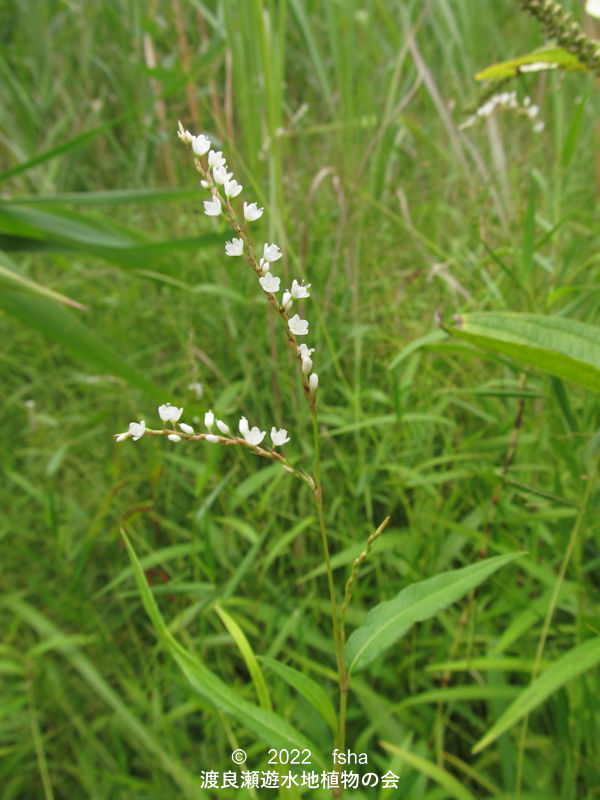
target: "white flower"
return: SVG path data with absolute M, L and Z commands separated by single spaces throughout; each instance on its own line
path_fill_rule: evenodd
M 293 304 L 291 294 L 287 289 L 283 294 L 282 299 L 282 307 L 287 310 L 291 308 Z
M 183 411 L 183 408 L 178 408 L 169 403 L 159 406 L 158 411 L 160 417 L 163 422 L 171 421 L 176 422 L 178 421 Z
M 185 423 L 180 423 L 180 427 L 183 432 L 187 434 L 192 435 L 194 434 L 194 430 L 193 427 Z
M 203 201 L 204 203 L 205 214 L 211 216 L 218 216 L 221 212 L 221 203 L 218 197 L 214 196 L 210 201 Z
M 270 245 L 265 243 L 263 251 L 263 258 L 267 261 L 272 262 L 277 260 L 282 257 L 282 253 L 279 248 L 275 243 Z
M 213 434 L 208 434 L 204 437 L 207 442 L 212 443 L 218 443 L 219 441 L 219 437 Z
M 546 124 L 542 121 L 538 121 L 533 125 L 532 130 L 537 133 L 541 132 L 544 128 Z
M 180 442 L 182 437 L 177 434 L 169 434 L 167 438 L 171 441 L 176 442 Z
M 290 441 L 290 437 L 287 436 L 287 430 L 283 429 L 278 430 L 273 426 L 270 433 L 271 439 L 274 446 L 280 446 Z
M 291 332 L 295 335 L 301 336 L 307 334 L 309 325 L 308 321 L 301 319 L 299 315 L 295 314 L 292 318 L 288 320 L 288 326 Z
M 220 432 L 225 435 L 229 434 L 230 430 L 228 426 L 222 420 L 218 419 L 216 421 L 216 425 Z
M 213 167 L 212 172 L 214 181 L 218 184 L 224 184 L 231 180 L 233 173 L 228 173 L 225 165 L 221 166 L 217 165 Z
M 242 238 L 234 238 L 230 241 L 226 242 L 225 249 L 226 255 L 231 256 L 238 256 L 242 255 L 243 251 L 244 243 Z
M 196 381 L 189 384 L 187 389 L 195 393 L 197 399 L 201 398 L 203 394 L 203 387 L 202 383 Z
M 254 426 L 251 430 L 245 430 L 243 433 L 244 438 L 249 445 L 255 446 L 259 445 L 262 441 L 265 435 L 266 435 L 266 431 L 260 431 L 258 427 Z
M 306 344 L 302 343 L 298 346 L 299 355 L 304 359 L 311 356 L 315 352 L 315 348 L 309 348 Z
M 239 432 L 243 435 L 248 432 L 249 428 L 247 420 L 245 417 L 241 417 L 239 424 Z
M 307 375 L 311 371 L 313 363 L 309 356 L 302 359 L 302 361 L 301 370 L 303 374 Z
M 204 423 L 206 427 L 210 430 L 214 422 L 215 416 L 214 418 L 214 414 L 211 409 L 205 413 L 204 418 Z
M 125 432 L 118 434 L 116 434 L 115 437 L 117 443 L 129 438 L 130 434 L 128 430 Z
M 319 381 L 318 376 L 316 373 L 312 373 L 309 378 L 309 386 L 311 393 L 315 393 L 316 390 L 318 386 Z
M 231 180 L 227 180 L 224 185 L 225 195 L 226 193 L 227 197 L 234 198 L 238 196 L 241 192 L 243 188 L 235 179 Z
M 204 135 L 200 133 L 200 135 L 192 137 L 192 149 L 196 156 L 202 156 L 207 153 L 211 146 L 210 140 Z
M 272 275 L 269 271 L 265 276 L 259 278 L 259 281 L 264 291 L 268 293 L 273 293 L 279 291 L 280 285 L 280 278 Z
M 202 188 L 207 189 L 210 187 L 210 183 L 207 181 L 203 179 L 200 182 Z
M 183 141 L 188 144 L 192 143 L 194 137 L 192 135 L 189 130 L 184 129 L 181 121 L 178 121 L 178 129 L 177 134 L 179 138 Z
M 591 16 L 595 17 L 600 18 L 600 0 L 587 0 L 585 8 L 586 13 Z
M 138 423 L 132 421 L 129 425 L 128 434 L 132 437 L 133 441 L 137 441 L 139 439 L 144 435 L 145 431 L 145 422 L 146 421 L 142 420 Z
M 261 275 L 267 275 L 265 274 L 269 271 L 269 267 L 270 265 L 268 261 L 267 260 L 266 262 L 264 258 L 261 258 L 259 262 L 259 271 Z
M 208 156 L 208 165 L 210 168 L 217 167 L 226 167 L 226 161 L 223 156 L 222 151 L 218 151 L 210 150 Z
M 291 296 L 295 299 L 307 298 L 310 297 L 308 290 L 310 288 L 311 284 L 305 286 L 304 283 L 300 284 L 295 278 L 292 283 L 291 292 Z
M 244 202 L 243 206 L 244 210 L 244 218 L 250 222 L 258 220 L 262 215 L 264 210 L 263 206 L 259 209 L 256 202 L 250 203 Z

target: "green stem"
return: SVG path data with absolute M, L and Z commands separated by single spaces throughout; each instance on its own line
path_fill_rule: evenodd
M 338 614 L 333 575 L 323 513 L 322 491 L 320 476 L 320 462 L 318 422 L 316 408 L 313 408 L 313 433 L 315 458 L 314 465 L 314 480 L 315 484 L 313 492 L 317 509 L 323 549 L 327 573 L 331 605 L 331 614 L 334 640 L 336 655 L 340 693 L 340 708 L 336 746 L 343 751 L 345 747 L 345 735 L 346 705 L 348 689 L 348 677 L 345 660 L 343 643 L 338 622 Z

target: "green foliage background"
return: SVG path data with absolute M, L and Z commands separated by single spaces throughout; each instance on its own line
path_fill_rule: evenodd
M 598 631 L 599 543 L 597 508 L 598 402 L 594 394 L 487 354 L 437 332 L 433 312 L 506 310 L 557 315 L 598 323 L 599 283 L 596 164 L 598 91 L 588 74 L 523 75 L 514 86 L 538 104 L 546 130 L 536 135 L 527 117 L 507 111 L 462 132 L 458 126 L 477 107 L 476 71 L 544 44 L 538 28 L 513 2 L 337 0 L 64 3 L 7 0 L 0 8 L 0 265 L 88 307 L 59 309 L 82 324 L 55 341 L 47 298 L 27 301 L 28 316 L 15 310 L 23 294 L 2 277 L 0 414 L 2 581 L 0 668 L 0 782 L 3 798 L 198 798 L 201 770 L 231 768 L 231 749 L 246 748 L 249 769 L 265 769 L 267 747 L 193 690 L 158 642 L 143 610 L 119 527 L 125 526 L 172 633 L 241 696 L 255 704 L 255 687 L 214 603 L 227 610 L 262 657 L 273 707 L 329 755 L 332 735 L 324 719 L 267 664 L 273 657 L 314 677 L 336 700 L 335 668 L 318 531 L 309 493 L 277 468 L 230 447 L 176 446 L 155 438 L 115 445 L 112 436 L 136 418 L 156 426 L 159 401 L 184 405 L 186 421 L 210 408 L 234 426 L 242 413 L 254 424 L 289 428 L 289 457 L 309 467 L 310 425 L 295 372 L 251 272 L 222 253 L 229 231 L 203 214 L 197 175 L 175 134 L 177 120 L 219 143 L 244 187 L 243 198 L 266 206 L 255 240 L 279 242 L 286 255 L 281 274 L 312 282 L 310 346 L 317 346 L 326 510 L 340 597 L 351 564 L 386 514 L 392 517 L 355 583 L 347 629 L 362 623 L 369 608 L 411 583 L 492 555 L 523 550 L 529 555 L 498 572 L 468 600 L 421 624 L 352 682 L 347 743 L 381 773 L 390 768 L 402 777 L 398 789 L 348 795 L 392 798 L 513 797 L 519 725 L 475 756 L 470 750 L 530 680 L 546 612 L 559 593 L 542 659 L 547 665 Z M 591 798 L 600 796 L 600 703 L 597 670 L 579 676 L 552 694 L 531 714 L 524 749 L 522 798 Z M 419 767 L 419 757 L 457 778 L 462 795 Z M 218 796 L 258 796 L 250 790 L 223 790 Z M 199 379 L 206 393 L 200 401 L 188 386 Z M 561 562 L 569 545 L 573 551 L 562 580 Z M 412 763 L 381 742 L 413 754 Z

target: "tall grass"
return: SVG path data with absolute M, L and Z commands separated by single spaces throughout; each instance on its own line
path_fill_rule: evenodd
M 195 3 L 170 6 L 121 1 L 110 4 L 6 3 L 0 12 L 1 265 L 88 307 L 85 313 L 40 296 L 18 313 L 14 283 L 0 286 L 2 353 L 2 600 L 0 785 L 5 798 L 214 796 L 199 787 L 202 770 L 230 770 L 232 749 L 247 749 L 249 769 L 266 769 L 267 747 L 191 688 L 149 628 L 119 531 L 125 526 L 171 632 L 242 697 L 256 703 L 256 690 L 224 619 L 233 619 L 264 664 L 272 706 L 330 756 L 331 732 L 312 706 L 267 664 L 274 658 L 315 678 L 334 699 L 335 677 L 325 579 L 310 499 L 270 466 L 230 450 L 168 448 L 155 439 L 116 449 L 111 436 L 159 402 L 178 402 L 190 417 L 212 407 L 224 417 L 247 413 L 292 420 L 297 443 L 305 434 L 299 389 L 287 370 L 288 358 L 247 275 L 222 257 L 223 230 L 206 223 L 194 174 L 174 135 L 177 118 L 198 126 L 225 149 L 243 182 L 268 209 L 263 240 L 284 243 L 290 275 L 308 274 L 313 285 L 315 339 L 321 342 L 320 389 L 324 489 L 338 595 L 368 536 L 387 514 L 392 518 L 354 584 L 347 629 L 362 623 L 369 608 L 417 580 L 475 561 L 483 545 L 492 554 L 525 549 L 528 555 L 461 604 L 422 624 L 354 681 L 348 708 L 348 747 L 368 754 L 373 771 L 399 774 L 398 789 L 348 792 L 349 797 L 513 797 L 517 764 L 522 760 L 522 798 L 594 798 L 600 789 L 597 672 L 582 675 L 554 693 L 530 715 L 524 743 L 518 725 L 476 756 L 470 749 L 531 679 L 548 609 L 556 602 L 540 664 L 545 667 L 597 629 L 599 544 L 596 518 L 597 404 L 590 394 L 448 340 L 435 331 L 434 312 L 500 309 L 548 313 L 597 322 L 599 279 L 594 127 L 597 105 L 593 79 L 581 74 L 521 77 L 515 87 L 539 104 L 546 131 L 535 135 L 526 119 L 505 112 L 460 133 L 458 126 L 477 104 L 476 69 L 544 44 L 536 24 L 509 2 L 258 2 Z M 199 380 L 205 389 L 201 399 L 189 385 Z M 187 100 L 192 86 L 199 120 Z M 573 551 L 560 580 L 566 548 Z M 182 64 L 187 45 L 192 73 Z

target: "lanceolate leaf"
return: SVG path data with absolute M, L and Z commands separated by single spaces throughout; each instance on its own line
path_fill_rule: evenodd
M 585 70 L 586 66 L 579 61 L 576 57 L 561 47 L 548 47 L 539 49 L 525 55 L 494 64 L 475 74 L 475 80 L 481 80 L 500 79 L 515 76 L 519 74 L 534 71 L 545 71 L 557 69 L 570 70 Z
M 573 381 L 600 392 L 600 327 L 562 317 L 504 312 L 480 312 L 456 316 L 454 326 L 444 328 L 447 332 L 464 339 L 486 350 L 496 352 L 564 379 Z
M 261 708 L 244 699 L 205 666 L 197 656 L 188 651 L 178 643 L 167 627 L 148 584 L 142 567 L 132 546 L 124 532 L 122 532 L 128 551 L 143 604 L 161 642 L 176 662 L 196 692 L 205 697 L 217 707 L 234 717 L 270 747 L 287 748 L 293 747 L 310 750 L 313 760 L 325 768 L 325 761 L 313 744 L 291 725 L 276 713 Z
M 263 663 L 295 689 L 317 710 L 329 725 L 333 732 L 337 732 L 337 719 L 334 707 L 326 691 L 316 681 L 299 671 L 272 658 L 266 657 L 260 657 L 260 661 Z
M 600 663 L 600 637 L 595 637 L 572 649 L 544 671 L 540 677 L 520 694 L 506 710 L 480 741 L 474 746 L 473 753 L 477 753 L 495 740 L 503 733 L 539 705 L 555 691 L 585 671 L 589 670 Z
M 364 667 L 392 645 L 417 622 L 427 619 L 462 597 L 502 566 L 523 554 L 517 553 L 494 557 L 460 569 L 442 573 L 432 578 L 408 586 L 394 599 L 381 603 L 370 611 L 364 625 L 352 633 L 346 645 L 346 656 L 349 672 L 355 671 Z

